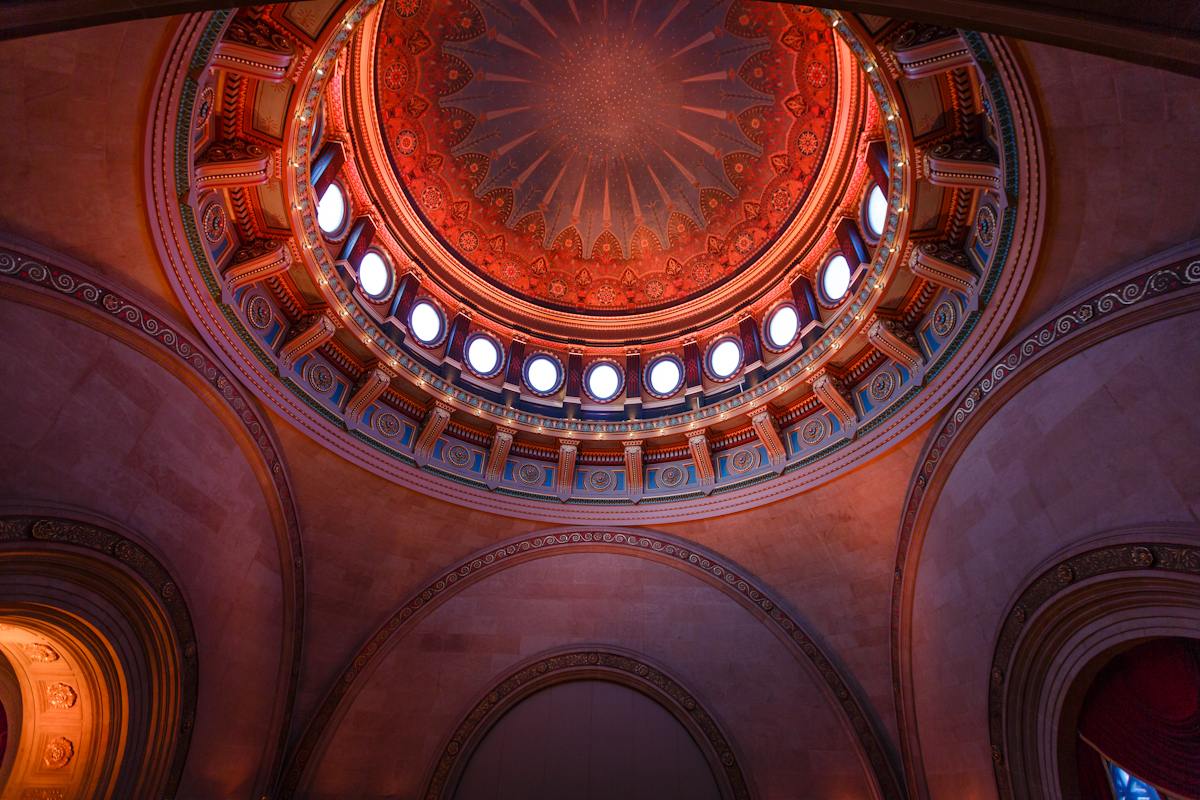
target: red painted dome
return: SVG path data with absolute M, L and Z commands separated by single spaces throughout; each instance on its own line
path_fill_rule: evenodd
M 825 18 L 806 9 L 762 3 L 718 2 L 696 9 L 680 4 L 630 2 L 523 4 L 518 9 L 442 0 L 387 5 L 374 50 L 378 122 L 392 167 L 420 216 L 461 264 L 496 287 L 543 305 L 612 313 L 642 311 L 694 298 L 737 273 L 783 231 L 809 193 L 829 143 L 837 92 L 834 46 Z

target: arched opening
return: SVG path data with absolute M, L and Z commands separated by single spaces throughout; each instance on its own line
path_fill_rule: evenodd
M 1083 699 L 1078 720 L 1077 762 L 1081 800 L 1110 800 L 1113 796 L 1165 800 L 1172 797 L 1200 798 L 1200 640 L 1177 637 L 1165 637 L 1141 643 L 1112 657 L 1097 673 Z
M 477 800 L 497 798 L 619 797 L 637 800 L 675 797 L 714 800 L 722 797 L 710 766 L 696 741 L 673 714 L 649 696 L 629 686 L 605 680 L 585 679 L 551 685 L 526 697 L 507 711 L 484 736 L 468 760 L 453 795 L 456 800 Z

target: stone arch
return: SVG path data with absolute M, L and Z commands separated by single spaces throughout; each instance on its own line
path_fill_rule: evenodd
M 750 800 L 754 795 L 739 762 L 736 746 L 714 717 L 685 685 L 668 670 L 639 655 L 607 647 L 581 650 L 553 651 L 539 654 L 528 660 L 485 691 L 469 709 L 444 745 L 431 775 L 425 794 L 426 800 L 453 799 L 456 787 L 474 752 L 490 730 L 508 711 L 533 694 L 555 684 L 578 680 L 602 680 L 624 685 L 648 696 L 671 714 L 691 736 L 704 754 L 724 800 Z
M 1138 528 L 1105 538 L 1126 542 L 1090 549 L 1057 561 L 1031 580 L 1005 615 L 993 660 L 989 690 L 989 724 L 998 793 L 1003 800 L 1042 798 L 1054 800 L 1079 796 L 1075 772 L 1076 720 L 1084 694 L 1098 671 L 1117 652 L 1152 638 L 1175 636 L 1200 638 L 1200 526 L 1171 535 L 1169 531 Z
M 210 461 L 212 469 L 235 462 L 239 511 L 255 517 L 250 524 L 275 553 L 257 561 L 277 571 L 283 594 L 272 600 L 261 578 L 253 588 L 256 604 L 239 603 L 260 629 L 277 624 L 281 647 L 255 651 L 254 657 L 273 650 L 271 666 L 252 674 L 262 684 L 253 690 L 256 721 L 264 726 L 252 747 L 262 747 L 262 756 L 250 756 L 246 746 L 237 752 L 245 769 L 216 771 L 221 756 L 203 767 L 201 794 L 217 791 L 211 784 L 235 780 L 250 783 L 267 792 L 282 767 L 300 668 L 304 623 L 304 571 L 299 524 L 289 477 L 269 424 L 238 382 L 169 315 L 123 289 L 118 291 L 77 261 L 8 235 L 0 237 L 0 301 L 11 303 L 14 313 L 0 316 L 7 324 L 35 326 L 38 332 L 22 338 L 33 345 L 13 357 L 30 359 L 43 346 L 43 363 L 52 363 L 62 352 L 49 350 L 59 340 L 71 340 L 82 364 L 115 341 L 111 362 L 136 380 L 131 387 L 118 387 L 127 397 L 148 386 L 196 416 L 190 421 L 218 440 L 203 443 L 221 454 Z M 82 517 L 109 520 L 130 512 L 128 506 L 70 475 L 47 475 L 54 465 L 37 464 L 37 481 L 14 466 L 8 480 L 23 482 L 15 496 L 30 497 L 33 483 L 45 496 L 24 507 L 50 512 L 68 510 Z M 221 531 L 239 543 L 223 549 L 209 547 L 195 536 L 188 540 L 170 524 L 150 530 L 160 556 L 170 563 L 174 554 L 181 574 L 207 569 L 201 554 L 212 554 L 214 559 L 243 558 L 239 580 L 245 581 L 255 556 L 240 549 L 249 542 L 245 531 Z M 139 453 L 149 469 L 161 469 L 143 480 L 162 489 L 164 506 L 171 506 L 171 491 L 192 492 L 173 505 L 188 512 L 187 501 L 198 496 L 187 483 L 161 468 L 162 455 L 147 448 Z M 31 392 L 32 381 L 52 371 L 34 371 L 20 394 L 14 393 L 14 412 L 19 404 L 68 402 L 58 395 L 79 388 L 48 383 Z M 230 737 L 213 731 L 213 703 L 204 703 L 199 721 L 201 746 L 225 747 Z M 198 636 L 222 636 L 213 603 L 204 603 L 197 612 Z M 67 487 L 96 492 L 95 508 L 77 509 Z M 127 460 L 107 468 L 143 476 L 147 470 Z M 149 525 L 159 526 L 169 517 L 169 508 L 156 508 Z M 107 394 L 114 395 L 112 380 L 100 384 Z M 30 461 L 35 447 L 14 457 Z M 120 495 L 117 485 L 107 485 L 108 495 Z M 205 470 L 205 460 L 195 460 L 194 466 Z M 157 538 L 171 538 L 171 549 Z M 234 462 L 220 461 L 236 452 Z M 259 715 L 258 703 L 268 707 Z
M 719 555 L 666 534 L 632 529 L 600 529 L 579 527 L 557 529 L 517 537 L 459 562 L 405 600 L 354 655 L 306 727 L 284 777 L 281 798 L 289 798 L 308 791 L 315 771 L 311 765 L 320 762 L 354 701 L 375 670 L 418 624 L 461 592 L 511 568 L 537 560 L 567 554 L 594 553 L 620 555 L 661 564 L 687 574 L 717 590 L 748 612 L 780 641 L 822 695 L 824 702 L 848 736 L 873 796 L 882 800 L 900 797 L 899 784 L 874 723 L 864 710 L 868 708 L 825 653 L 824 646 L 808 633 L 797 615 L 782 604 L 760 581 Z
M 892 673 L 901 749 L 911 796 L 918 798 L 934 797 L 920 752 L 932 726 L 956 716 L 943 707 L 927 721 L 924 734 L 917 733 L 914 649 L 934 635 L 913 636 L 919 615 L 914 611 L 919 581 L 926 581 L 926 598 L 932 582 L 951 580 L 960 590 L 975 589 L 982 593 L 985 580 L 979 575 L 965 582 L 951 564 L 937 562 L 920 571 L 930 545 L 929 531 L 937 529 L 937 540 L 944 548 L 950 546 L 946 526 L 951 523 L 952 511 L 962 500 L 942 504 L 948 484 L 954 490 L 953 480 L 967 474 L 987 460 L 981 453 L 1003 434 L 996 417 L 1021 413 L 1031 401 L 1029 393 L 1018 403 L 1010 403 L 1023 392 L 1038 392 L 1039 380 L 1057 368 L 1090 370 L 1087 359 L 1116 339 L 1149 354 L 1156 350 L 1148 337 L 1176 337 L 1170 348 L 1157 350 L 1161 355 L 1179 350 L 1179 334 L 1188 328 L 1176 319 L 1200 308 L 1200 254 L 1194 241 L 1135 265 L 1075 297 L 1023 331 L 975 377 L 931 435 L 910 486 L 898 538 L 892 598 Z M 977 792 L 983 767 L 977 754 L 971 766 L 943 777 L 942 792 Z M 1017 454 L 1039 439 L 1011 433 L 1009 450 Z M 1096 442 L 1100 431 L 1092 429 L 1068 440 L 1077 449 Z M 1078 541 L 1105 525 L 1097 518 L 1073 534 Z M 967 684 L 987 682 L 986 669 L 954 689 L 963 693 Z M 964 599 L 956 608 L 977 616 L 985 612 Z M 1006 537 L 990 530 L 987 548 L 1005 543 Z M 1040 546 L 1054 547 L 1062 538 L 1042 537 Z M 989 486 L 990 480 L 973 473 L 974 486 Z M 1062 392 L 1067 384 L 1060 380 L 1044 390 Z M 943 658 L 944 669 L 970 669 Z M 971 721 L 986 731 L 986 719 L 982 713 Z M 998 525 L 1010 517 L 993 513 L 987 517 Z M 1169 518 L 1142 517 L 1136 522 L 1167 522 Z M 982 689 L 969 697 L 973 705 L 985 698 Z M 956 637 L 944 632 L 936 635 L 947 644 Z M 954 738 L 943 731 L 939 742 L 948 743 Z M 955 746 L 970 747 L 962 735 Z M 1031 559 L 1039 549 L 1033 546 L 1025 555 Z M 954 758 L 939 758 L 943 764 L 957 763 Z M 932 616 L 925 615 L 920 623 L 927 626 Z
M 22 695 L 20 741 L 4 797 L 15 797 L 29 789 L 41 789 L 60 798 L 174 796 L 183 772 L 195 719 L 198 682 L 198 656 L 191 614 L 174 578 L 150 552 L 125 536 L 100 527 L 61 518 L 14 516 L 0 518 L 0 572 L 0 648 L 13 668 Z

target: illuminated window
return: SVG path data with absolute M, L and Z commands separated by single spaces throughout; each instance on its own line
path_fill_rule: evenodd
M 1169 800 L 1149 785 L 1125 771 L 1114 763 L 1108 762 L 1109 774 L 1117 800 Z
M 553 394 L 559 388 L 562 378 L 562 369 L 560 363 L 556 359 L 544 354 L 539 354 L 527 360 L 524 371 L 526 384 L 534 393 L 545 395 Z
M 651 392 L 660 397 L 667 397 L 673 395 L 681 387 L 683 376 L 682 364 L 678 359 L 672 356 L 662 356 L 651 363 L 647 370 L 648 386 Z
M 588 393 L 593 399 L 599 402 L 606 402 L 615 398 L 622 388 L 622 377 L 620 371 L 613 363 L 605 361 L 599 361 L 592 364 L 586 372 L 585 383 Z
M 850 267 L 844 255 L 839 253 L 833 256 L 826 265 L 821 276 L 821 286 L 826 300 L 830 302 L 837 302 L 845 295 L 849 287 L 851 275 Z
M 420 300 L 413 305 L 409 317 L 409 329 L 418 342 L 427 346 L 435 345 L 441 340 L 444 332 L 444 320 L 441 312 L 433 304 L 426 300 Z
M 880 185 L 874 185 L 868 196 L 866 219 L 868 229 L 874 238 L 878 238 L 882 233 L 885 227 L 888 207 L 887 199 Z
M 718 380 L 727 380 L 733 377 L 741 367 L 743 359 L 741 347 L 733 338 L 727 338 L 719 341 L 709 349 L 707 360 L 709 375 Z
M 346 216 L 346 208 L 345 199 L 341 189 L 336 183 L 331 183 L 319 199 L 317 205 L 317 215 L 319 228 L 326 234 L 334 234 L 341 228 Z
M 387 263 L 380 254 L 374 251 L 368 251 L 361 259 L 358 270 L 358 278 L 360 286 L 369 297 L 376 299 L 384 296 L 388 292 L 391 282 L 391 269 Z
M 466 350 L 466 359 L 468 367 L 480 377 L 491 377 L 499 371 L 502 362 L 501 351 L 496 342 L 488 336 L 481 334 L 477 334 L 468 340 Z
M 794 341 L 799 331 L 799 319 L 796 309 L 790 305 L 782 305 L 769 316 L 766 328 L 766 337 L 768 346 L 775 350 L 783 350 L 789 347 Z

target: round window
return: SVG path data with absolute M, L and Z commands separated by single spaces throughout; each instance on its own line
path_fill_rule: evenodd
M 719 341 L 710 348 L 707 360 L 709 373 L 713 378 L 723 381 L 732 378 L 742 365 L 742 351 L 738 342 L 730 337 Z
M 648 387 L 652 393 L 659 397 L 669 397 L 679 390 L 682 384 L 683 376 L 682 364 L 675 356 L 662 356 L 652 362 L 647 369 L 647 381 Z
M 361 259 L 358 270 L 358 278 L 360 286 L 367 295 L 374 299 L 383 297 L 388 291 L 391 281 L 391 270 L 387 263 L 380 254 L 374 251 L 368 251 Z
M 561 383 L 562 377 L 562 369 L 558 360 L 542 353 L 534 356 L 526 361 L 524 372 L 526 385 L 535 393 L 541 395 L 548 395 L 557 391 Z
M 839 253 L 831 258 L 826 265 L 821 278 L 821 285 L 826 300 L 830 302 L 837 302 L 845 295 L 849 287 L 851 274 L 850 268 L 845 256 Z
M 441 311 L 427 300 L 420 300 L 413 305 L 409 315 L 409 329 L 418 342 L 428 347 L 437 344 L 442 338 L 444 330 L 444 320 Z
M 500 348 L 493 339 L 483 334 L 477 334 L 468 340 L 466 347 L 466 361 L 469 368 L 481 377 L 491 377 L 499 371 L 502 361 Z
M 319 199 L 317 205 L 317 215 L 319 228 L 326 234 L 334 234 L 341 228 L 346 216 L 346 208 L 345 199 L 341 189 L 336 183 L 331 183 Z
M 868 230 L 876 239 L 882 234 L 886 221 L 888 206 L 887 199 L 881 187 L 877 183 L 871 190 L 868 196 L 866 219 Z
M 788 305 L 782 305 L 773 312 L 768 319 L 766 329 L 766 338 L 768 346 L 777 351 L 781 351 L 791 346 L 799 331 L 799 319 L 795 307 Z
M 613 363 L 606 361 L 599 361 L 592 364 L 586 372 L 585 383 L 588 394 L 595 400 L 599 402 L 607 402 L 615 398 L 622 388 L 622 376 L 620 371 Z

